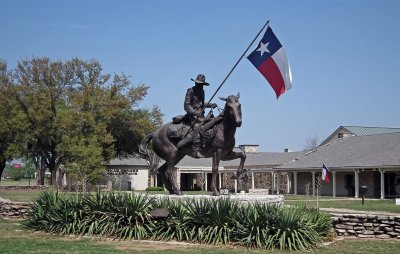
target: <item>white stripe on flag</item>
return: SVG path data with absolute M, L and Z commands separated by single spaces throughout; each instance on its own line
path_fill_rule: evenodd
M 292 77 L 290 68 L 287 57 L 283 48 L 282 46 L 278 51 L 277 50 L 273 56 L 272 54 L 272 57 L 277 65 L 279 69 L 285 84 L 285 89 L 286 91 L 290 89 L 292 85 Z

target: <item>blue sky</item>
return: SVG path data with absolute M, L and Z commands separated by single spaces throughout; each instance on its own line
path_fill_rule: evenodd
M 102 63 L 105 72 L 114 73 L 124 72 L 132 77 L 133 85 L 144 83 L 150 86 L 149 94 L 141 106 L 159 105 L 165 115 L 164 122 L 170 121 L 171 117 L 184 113 L 183 100 L 187 89 L 193 85 L 189 78 L 195 78 L 198 73 L 204 73 L 211 85 L 206 88 L 206 99 L 212 95 L 256 34 L 267 20 L 285 49 L 291 66 L 294 86 L 277 100 L 271 87 L 246 58 L 242 60 L 216 96 L 226 96 L 240 92 L 243 112 L 243 124 L 236 134 L 237 144 L 259 144 L 261 151 L 283 151 L 284 147 L 296 151 L 303 150 L 308 138 L 315 137 L 321 142 L 340 125 L 391 127 L 400 127 L 400 85 L 398 75 L 400 71 L 400 1 L 369 1 L 365 0 L 339 1 L 257 1 L 253 0 L 233 1 L 177 1 L 160 0 L 140 1 L 37 1 L 0 0 L 0 57 L 6 60 L 10 68 L 14 68 L 19 59 L 47 56 L 53 60 L 65 60 L 77 57 L 84 59 L 97 59 Z M 213 100 L 222 107 L 223 103 L 217 98 Z

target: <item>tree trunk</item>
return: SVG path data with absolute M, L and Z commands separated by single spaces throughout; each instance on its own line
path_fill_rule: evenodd
M 51 168 L 49 169 L 50 171 L 51 176 L 50 179 L 50 186 L 55 186 L 57 182 L 57 170 L 55 168 Z
M 63 186 L 63 179 L 65 174 L 64 169 L 63 171 L 60 167 L 58 170 L 58 174 L 56 174 L 57 176 L 57 180 L 56 184 L 58 188 L 62 188 Z
M 33 160 L 34 162 L 36 173 L 37 185 L 44 185 L 45 183 L 44 181 L 45 177 L 45 173 L 46 167 L 44 162 L 41 156 L 34 156 Z
M 1 182 L 1 177 L 6 165 L 6 159 L 1 159 L 0 162 L 0 184 Z

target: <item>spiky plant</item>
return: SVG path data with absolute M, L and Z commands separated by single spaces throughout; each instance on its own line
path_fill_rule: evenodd
M 271 235 L 269 233 L 267 215 L 268 217 L 268 210 L 266 206 L 259 204 L 253 204 L 246 206 L 240 206 L 236 215 L 235 220 L 234 241 L 238 242 L 243 245 L 247 247 L 256 248 L 269 248 L 268 244 L 270 243 L 270 239 Z
M 32 213 L 24 223 L 27 227 L 39 230 L 64 234 L 76 234 L 80 233 L 80 220 L 84 217 L 83 204 L 81 196 L 72 197 L 70 196 L 60 195 L 58 191 L 47 191 L 41 193 L 34 201 L 31 206 Z
M 162 220 L 156 224 L 156 229 L 153 236 L 156 239 L 166 241 L 172 240 L 183 241 L 193 241 L 193 230 L 187 227 L 188 215 L 188 211 L 186 208 L 184 201 L 173 201 L 166 199 L 160 202 L 159 206 L 168 209 L 169 213 L 166 219 Z
M 235 224 L 234 218 L 238 208 L 238 203 L 227 198 L 221 198 L 217 199 L 195 200 L 187 203 L 188 216 L 187 225 L 188 229 L 193 231 L 194 239 L 202 243 L 215 244 L 228 244 L 231 240 L 231 233 Z
M 311 221 L 304 218 L 305 215 L 304 210 L 299 209 L 296 207 L 276 207 L 270 210 L 268 221 L 269 234 L 271 234 L 269 246 L 282 250 L 305 250 L 320 242 L 321 238 L 315 230 Z
M 151 235 L 154 225 L 150 218 L 150 212 L 154 204 L 154 200 L 146 195 L 142 195 L 125 193 L 114 193 L 102 194 L 98 192 L 94 195 L 89 195 L 85 196 L 85 210 L 88 216 L 84 218 L 82 223 L 84 224 L 88 234 L 95 234 L 97 235 L 111 237 L 111 236 L 122 239 L 142 239 L 147 238 Z

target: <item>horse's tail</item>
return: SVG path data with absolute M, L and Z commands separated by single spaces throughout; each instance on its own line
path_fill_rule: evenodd
M 139 153 L 140 157 L 146 160 L 149 166 L 150 174 L 152 175 L 156 175 L 159 162 L 159 158 L 155 153 L 154 151 L 148 149 L 147 147 L 153 137 L 153 133 L 150 133 L 142 140 L 139 146 Z

